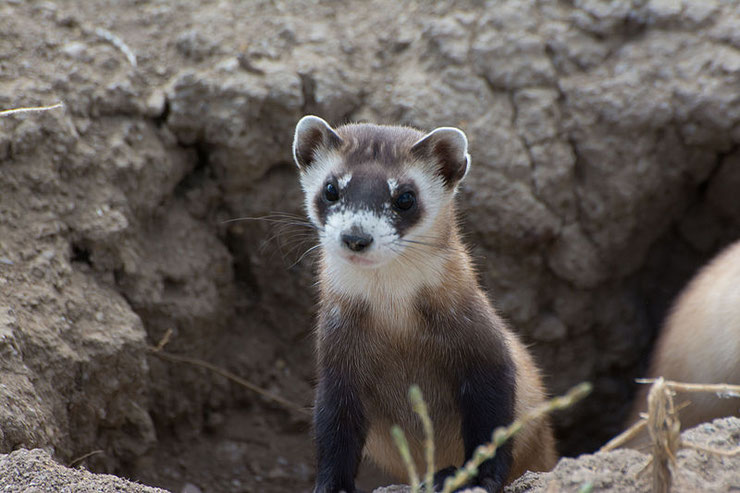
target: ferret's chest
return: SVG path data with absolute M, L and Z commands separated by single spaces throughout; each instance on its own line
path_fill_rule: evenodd
M 390 462 L 381 465 L 391 472 L 398 461 L 390 433 L 391 426 L 396 424 L 406 431 L 415 460 L 422 465 L 424 433 L 419 418 L 414 412 L 408 398 L 409 387 L 414 384 L 419 385 L 434 424 L 437 443 L 443 444 L 437 461 L 446 465 L 456 464 L 462 460 L 458 398 L 461 382 L 461 364 L 457 338 L 454 333 L 434 324 L 435 313 L 423 313 L 411 305 L 399 313 L 396 306 L 390 303 L 382 311 L 379 306 L 355 305 L 343 309 L 326 306 L 324 334 L 321 338 L 320 351 L 327 353 L 326 361 L 349 373 L 353 390 L 359 396 L 368 425 L 367 450 L 374 458 L 387 457 Z
M 424 329 L 424 321 L 414 306 L 410 303 L 402 301 L 388 293 L 388 295 L 375 296 L 367 311 L 367 336 L 378 338 L 378 343 L 388 347 L 393 347 L 403 351 L 404 344 L 418 343 Z
M 463 363 L 460 356 L 461 335 L 444 315 L 449 312 L 424 301 L 420 291 L 403 294 L 391 289 L 384 291 L 375 289 L 370 292 L 349 298 L 327 298 L 327 303 L 323 305 L 323 331 L 320 337 L 320 352 L 328 354 L 322 361 L 350 372 L 351 380 L 362 400 L 365 409 L 370 418 L 391 419 L 398 421 L 415 421 L 408 400 L 408 388 L 414 384 L 419 385 L 430 407 L 445 417 L 455 410 Z
M 408 397 L 410 385 L 419 385 L 435 428 L 435 442 L 441 446 L 435 461 L 445 465 L 458 465 L 462 459 L 458 397 L 460 386 L 458 371 L 441 356 L 440 348 L 430 346 L 430 342 L 418 337 L 411 346 L 407 341 L 396 345 L 390 339 L 376 345 L 373 351 L 356 355 L 358 375 L 358 392 L 368 424 L 367 452 L 388 471 L 393 471 L 398 458 L 390 433 L 392 425 L 400 425 L 409 441 L 412 455 L 418 466 L 422 466 L 424 435 L 421 421 L 414 411 Z M 388 458 L 388 465 L 381 462 L 384 457 Z
M 419 314 L 410 309 L 408 313 L 386 313 L 374 318 L 374 322 L 355 333 L 358 343 L 346 356 L 354 367 L 358 389 L 366 411 L 371 419 L 393 419 L 397 422 L 415 421 L 408 399 L 409 386 L 416 384 L 420 387 L 430 408 L 442 415 L 448 415 L 456 409 L 456 395 L 459 384 L 459 367 L 448 354 L 449 347 L 443 339 L 432 336 Z

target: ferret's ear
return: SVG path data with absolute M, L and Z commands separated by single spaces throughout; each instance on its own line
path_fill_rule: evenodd
M 293 145 L 293 153 L 295 162 L 301 171 L 305 171 L 312 166 L 316 158 L 316 151 L 322 148 L 331 149 L 341 146 L 342 140 L 326 121 L 316 116 L 309 115 L 303 117 L 296 126 Z
M 457 128 L 449 127 L 441 127 L 434 130 L 415 143 L 411 149 L 412 155 L 422 160 L 429 160 L 436 163 L 438 173 L 443 179 L 446 186 L 453 188 L 466 176 L 470 162 L 470 157 L 468 153 L 468 142 L 465 133 Z

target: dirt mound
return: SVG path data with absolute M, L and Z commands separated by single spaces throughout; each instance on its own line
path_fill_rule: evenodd
M 562 459 L 553 471 L 545 473 L 527 473 L 505 489 L 507 493 L 533 493 L 555 491 L 579 491 L 590 484 L 594 491 L 616 493 L 651 492 L 650 456 L 631 449 L 621 449 L 615 451 Z M 164 490 L 146 487 L 108 475 L 92 474 L 86 471 L 67 468 L 54 462 L 47 453 L 40 449 L 30 450 L 20 449 L 10 454 L 0 456 L 0 487 L 7 492 L 59 491 L 67 487 L 80 492 L 163 492 Z M 740 454 L 730 456 L 710 453 L 685 447 L 677 455 L 677 463 L 672 468 L 674 492 L 710 491 L 714 492 L 733 491 L 740 485 Z M 683 433 L 682 440 L 689 444 L 727 452 L 735 450 L 740 442 L 740 418 L 727 418 L 704 424 Z M 374 493 L 409 493 L 410 487 L 396 485 L 374 489 Z M 182 491 L 200 491 L 191 485 Z M 469 489 L 470 493 L 484 490 Z
M 575 459 L 563 458 L 552 472 L 544 473 L 528 473 L 507 488 L 507 493 L 562 491 L 577 491 L 585 485 L 591 484 L 594 491 L 605 491 L 617 493 L 651 492 L 650 456 L 631 449 L 622 449 L 614 451 L 581 456 Z M 684 448 L 678 452 L 676 465 L 671 467 L 673 480 L 672 491 L 685 492 L 710 491 L 714 492 L 735 491 L 740 485 L 740 454 L 729 456 L 714 454 L 690 448 Z M 740 419 L 732 417 L 703 424 L 682 433 L 682 442 L 706 448 L 728 452 L 737 450 L 740 440 Z
M 528 472 L 519 479 L 505 488 L 506 493 L 545 493 L 555 491 L 593 491 L 615 493 L 648 493 L 652 492 L 650 456 L 633 449 L 620 449 L 609 452 L 583 455 L 576 458 L 563 458 L 552 471 L 545 473 Z M 676 465 L 671 467 L 673 478 L 671 491 L 688 493 L 702 491 L 723 492 L 736 490 L 740 484 L 740 453 L 730 456 L 710 453 L 690 448 L 683 448 L 677 455 Z M 737 450 L 740 440 L 740 419 L 732 417 L 703 424 L 682 433 L 682 440 L 688 444 L 726 452 Z M 410 487 L 398 485 L 375 489 L 374 493 L 410 493 Z M 471 493 L 483 490 L 471 489 Z
M 5 493 L 36 493 L 70 491 L 77 493 L 166 493 L 165 490 L 144 486 L 121 479 L 111 475 L 93 474 L 85 470 L 67 468 L 53 461 L 49 454 L 41 449 L 28 450 L 20 449 L 6 455 L 0 455 L 0 486 Z
M 0 117 L 0 397 L 0 451 L 47 446 L 62 463 L 101 449 L 83 462 L 93 470 L 119 473 L 178 490 L 187 481 L 220 491 L 309 489 L 313 472 L 308 417 L 264 399 L 201 368 L 159 359 L 147 350 L 172 329 L 166 350 L 213 362 L 307 408 L 312 398 L 312 256 L 300 258 L 311 242 L 300 229 L 278 234 L 266 222 L 225 220 L 274 212 L 301 213 L 301 194 L 289 151 L 293 127 L 301 115 L 313 112 L 335 123 L 362 119 L 427 127 L 458 125 L 469 134 L 473 166 L 459 197 L 465 226 L 484 284 L 505 316 L 531 346 L 554 394 L 586 379 L 597 389 L 590 399 L 557 419 L 563 453 L 589 452 L 618 431 L 635 389 L 631 378 L 643 372 L 653 335 L 671 298 L 700 264 L 740 234 L 740 213 L 735 196 L 740 183 L 740 5 L 729 0 L 668 2 L 567 2 L 507 1 L 486 9 L 476 2 L 348 4 L 337 1 L 146 1 L 26 2 L 14 0 L 0 4 L 0 109 L 64 101 L 62 110 Z

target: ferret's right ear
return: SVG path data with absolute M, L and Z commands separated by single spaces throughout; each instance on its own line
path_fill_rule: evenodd
M 312 166 L 316 158 L 316 153 L 320 148 L 331 149 L 341 146 L 342 140 L 326 121 L 316 116 L 309 115 L 303 117 L 296 126 L 293 145 L 293 153 L 296 164 L 302 172 Z

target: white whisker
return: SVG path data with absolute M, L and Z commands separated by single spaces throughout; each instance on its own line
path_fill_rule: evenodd
M 318 244 L 317 244 L 305 251 L 296 262 L 292 265 L 289 267 L 291 268 L 298 264 L 309 254 L 322 245 Z

